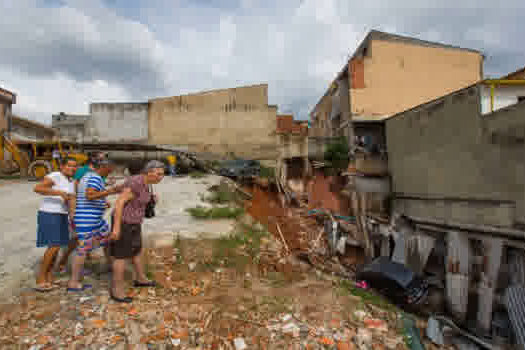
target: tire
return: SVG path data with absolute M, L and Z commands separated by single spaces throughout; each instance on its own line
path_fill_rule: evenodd
M 52 172 L 52 168 L 51 164 L 47 161 L 42 160 L 38 160 L 33 162 L 29 165 L 29 176 L 39 179 L 43 178 L 46 175 Z

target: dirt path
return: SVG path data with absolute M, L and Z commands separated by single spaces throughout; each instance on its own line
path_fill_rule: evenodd
M 32 191 L 35 182 L 9 181 L 1 181 L 0 186 L 0 219 L 2 230 L 0 237 L 0 295 L 6 295 L 22 285 L 28 285 L 25 281 L 31 280 L 44 250 L 36 247 L 36 215 L 41 198 Z M 157 216 L 144 224 L 144 240 L 152 238 L 157 240 L 161 239 L 170 241 L 178 234 L 185 238 L 194 238 L 204 235 L 211 237 L 216 237 L 231 230 L 233 221 L 212 221 L 200 222 L 195 220 L 185 212 L 186 208 L 198 205 L 207 205 L 200 201 L 200 194 L 205 192 L 209 186 L 219 182 L 220 177 L 214 176 L 209 176 L 201 179 L 193 179 L 188 177 L 174 178 L 166 177 L 161 184 L 154 186 L 160 197 L 160 202 L 157 209 Z M 114 202 L 115 196 L 109 201 Z

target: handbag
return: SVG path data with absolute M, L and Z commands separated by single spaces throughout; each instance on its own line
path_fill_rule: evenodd
M 150 201 L 147 204 L 145 210 L 145 218 L 151 218 L 155 217 L 155 209 L 156 203 L 155 201 L 153 189 L 151 185 L 149 187 L 149 191 L 151 195 Z

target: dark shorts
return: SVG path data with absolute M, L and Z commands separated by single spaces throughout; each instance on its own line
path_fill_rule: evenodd
M 142 249 L 141 226 L 140 224 L 130 224 L 122 223 L 121 226 L 120 238 L 116 241 L 110 241 L 109 248 L 109 254 L 117 259 L 125 259 L 134 257 L 138 255 Z
M 39 211 L 37 218 L 37 236 L 36 247 L 46 247 L 67 246 L 69 242 L 69 222 L 67 214 L 50 213 Z

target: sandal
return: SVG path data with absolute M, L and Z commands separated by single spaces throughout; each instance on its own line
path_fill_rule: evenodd
M 156 285 L 157 285 L 155 281 L 141 282 L 134 280 L 133 282 L 133 286 L 136 287 L 156 287 Z
M 36 291 L 41 292 L 48 292 L 54 290 L 56 287 L 52 285 L 44 284 L 46 285 L 37 286 L 33 289 Z
M 133 298 L 127 296 L 123 298 L 121 298 L 115 297 L 110 291 L 110 295 L 111 299 L 117 302 L 122 303 L 131 303 L 133 300 Z
M 91 287 L 93 286 L 89 284 L 85 284 L 80 288 L 73 288 L 69 287 L 67 288 L 67 292 L 81 292 L 87 289 L 93 288 Z

